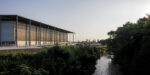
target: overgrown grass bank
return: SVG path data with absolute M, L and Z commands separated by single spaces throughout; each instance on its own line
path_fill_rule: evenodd
M 96 48 L 92 48 L 87 46 L 75 47 L 70 46 L 64 47 L 54 46 L 56 47 L 48 48 L 45 50 L 40 52 L 34 53 L 16 53 L 4 54 L 0 54 L 0 75 L 90 75 L 94 72 L 95 68 L 96 60 L 100 57 L 100 53 Z

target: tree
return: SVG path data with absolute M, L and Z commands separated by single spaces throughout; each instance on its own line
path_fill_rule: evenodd
M 148 17 L 145 17 L 141 18 L 135 23 L 128 22 L 123 25 L 123 27 L 119 27 L 116 31 L 112 31 L 108 32 L 108 34 L 110 37 L 107 42 L 108 49 L 113 52 L 114 56 L 113 61 L 113 63 L 119 64 L 123 73 L 123 75 L 149 75 L 150 73 L 148 70 L 150 69 L 150 66 L 147 65 L 150 65 L 149 59 L 150 57 L 150 25 L 150 17 L 148 14 Z

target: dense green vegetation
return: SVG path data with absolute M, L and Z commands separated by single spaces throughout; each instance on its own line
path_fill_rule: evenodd
M 96 48 L 92 48 L 87 46 L 74 47 L 70 46 L 64 47 L 54 46 L 56 47 L 46 48 L 48 50 L 40 51 L 42 52 L 32 53 L 16 53 L 4 54 L 0 54 L 0 75 L 91 75 L 95 69 L 96 60 L 100 57 L 100 53 Z
M 148 15 L 147 17 L 141 18 L 135 23 L 127 22 L 127 23 L 122 26 L 124 27 L 120 27 L 115 31 L 111 31 L 107 34 L 111 36 L 110 37 L 107 41 L 108 50 L 114 54 L 113 62 L 120 65 L 121 69 L 121 70 L 123 73 L 123 75 L 150 75 L 150 42 L 150 16 Z

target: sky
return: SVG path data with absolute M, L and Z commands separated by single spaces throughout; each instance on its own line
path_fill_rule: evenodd
M 112 30 L 116 30 L 116 29 L 124 24 L 129 21 L 131 22 L 135 22 L 140 18 L 144 17 L 146 14 L 150 13 L 150 0 L 0 0 L 0 14 L 15 14 L 19 15 L 39 21 L 45 23 L 68 30 L 75 32 L 76 33 L 75 37 L 76 36 L 75 40 L 78 41 L 83 41 L 87 39 L 92 40 L 100 39 L 104 39 L 108 38 L 108 37 L 107 33 Z

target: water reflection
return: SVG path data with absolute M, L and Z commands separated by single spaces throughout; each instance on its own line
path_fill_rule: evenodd
M 103 56 L 97 61 L 96 68 L 96 69 L 94 73 L 92 74 L 95 75 L 121 75 L 119 72 L 119 67 L 117 65 L 113 65 L 111 62 L 111 58 L 108 58 L 108 56 Z

